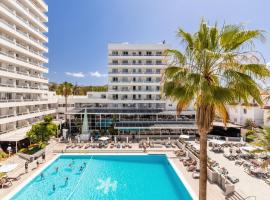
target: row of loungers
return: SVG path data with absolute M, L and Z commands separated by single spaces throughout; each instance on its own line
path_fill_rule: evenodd
M 183 163 L 183 164 L 186 168 L 188 172 L 192 172 L 192 176 L 194 179 L 198 179 L 200 177 L 200 173 L 199 169 L 197 165 L 197 160 L 190 158 L 191 157 L 186 158 L 187 154 L 187 152 L 185 150 L 181 149 L 176 151 L 175 152 L 176 156 L 179 157 L 179 161 Z
M 102 149 L 111 148 L 132 148 L 131 144 L 127 143 L 95 143 L 91 144 L 87 143 L 89 144 L 77 143 L 79 144 L 71 144 L 66 146 L 66 149 L 88 149 L 92 148 L 93 149 L 97 148 L 101 149 L 104 148 Z

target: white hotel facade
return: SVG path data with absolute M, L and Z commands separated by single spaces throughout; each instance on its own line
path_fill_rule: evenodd
M 78 133 L 78 124 L 72 122 L 78 119 L 82 122 L 85 110 L 87 112 L 90 130 L 98 132 L 107 130 L 112 124 L 119 134 L 160 135 L 174 135 L 178 137 L 180 132 L 188 130 L 191 132 L 196 132 L 195 119 L 195 111 L 190 107 L 179 116 L 176 115 L 175 104 L 168 100 L 165 100 L 161 95 L 161 91 L 162 73 L 168 64 L 164 51 L 170 47 L 166 43 L 153 44 L 140 44 L 118 43 L 112 43 L 108 45 L 108 91 L 104 92 L 88 92 L 86 96 L 70 96 L 68 101 L 71 132 Z M 64 112 L 64 98 L 59 97 L 58 101 L 59 105 L 58 110 L 60 114 Z
M 48 17 L 44 14 L 48 11 L 48 7 L 43 0 L 0 0 L 0 142 L 5 141 L 18 141 L 24 139 L 27 131 L 31 128 L 31 125 L 41 120 L 46 115 L 56 113 L 57 104 L 57 100 L 52 93 L 48 91 L 48 80 L 44 75 L 48 73 L 48 68 L 43 65 L 48 63 L 48 58 L 43 55 L 49 51 L 46 45 L 48 38 L 44 33 L 48 32 L 48 28 L 45 23 L 48 22 Z

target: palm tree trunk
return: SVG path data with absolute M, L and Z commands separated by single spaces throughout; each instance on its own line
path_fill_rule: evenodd
M 65 96 L 65 123 L 67 126 L 67 96 Z
M 206 200 L 207 188 L 207 132 L 205 131 L 201 131 L 200 134 L 200 172 L 199 189 L 199 200 Z

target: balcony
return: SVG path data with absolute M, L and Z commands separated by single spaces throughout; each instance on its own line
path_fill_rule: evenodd
M 22 62 L 30 64 L 36 67 L 36 66 L 41 68 L 47 71 L 49 69 L 43 66 L 39 63 L 30 61 L 27 59 L 20 57 L 16 57 L 15 54 L 5 53 L 7 52 L 0 51 L 0 55 L 3 55 L 19 61 L 23 61 Z
M 166 65 L 166 63 L 109 63 L 109 65 L 118 66 L 120 65 L 127 66 L 142 65 L 140 66 L 145 65 L 153 65 L 151 66 L 160 65 Z
M 0 6 L 4 9 L 10 14 L 15 17 L 26 27 L 30 30 L 35 33 L 41 38 L 47 42 L 48 42 L 48 37 L 42 33 L 39 29 L 30 24 L 28 20 L 26 20 L 18 15 L 17 16 L 16 11 L 9 8 L 5 5 L 2 3 L 0 3 Z
M 29 19 L 30 19 L 37 25 L 43 28 L 44 31 L 48 31 L 47 26 L 46 28 L 40 18 L 31 12 L 30 11 L 30 10 L 17 0 L 15 0 L 16 4 L 17 5 L 19 6 Z
M 25 46 L 21 44 L 15 40 L 7 37 L 3 35 L 0 35 L 0 38 L 3 39 L 8 42 L 20 48 L 22 53 L 25 54 L 29 54 L 26 56 L 30 56 L 34 58 L 34 59 L 38 59 L 42 58 L 41 61 L 46 62 L 48 62 L 48 59 L 40 53 L 31 49 L 27 46 Z M 35 54 L 35 56 L 31 55 L 34 54 Z M 23 51 L 26 50 L 27 52 Z M 17 49 L 15 48 L 14 48 L 15 50 Z M 37 56 L 38 56 L 40 57 L 36 57 Z
M 147 74 L 145 75 L 150 74 L 154 74 L 152 75 L 156 74 L 160 74 L 162 72 L 155 72 L 151 71 L 153 72 L 149 72 L 143 71 L 145 72 L 109 72 L 109 74 L 116 74 L 131 75 L 138 75 L 136 74 L 141 75 Z

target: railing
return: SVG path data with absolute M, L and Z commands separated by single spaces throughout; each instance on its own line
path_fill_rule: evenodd
M 166 63 L 109 63 L 109 65 L 132 65 L 130 66 L 135 65 L 166 65 Z
M 109 56 L 166 56 L 162 54 L 150 54 L 152 55 L 143 54 L 139 55 L 141 54 L 109 54 Z
M 37 63 L 30 61 L 28 61 L 28 60 L 21 57 L 17 57 L 14 55 L 9 54 L 2 51 L 0 51 L 0 54 L 10 57 L 14 59 L 22 61 L 36 66 L 40 67 L 44 69 L 48 69 L 47 68 Z
M 37 55 L 45 59 L 48 59 L 40 53 L 37 52 L 31 49 L 30 49 L 23 45 L 19 43 L 17 43 L 14 41 L 2 35 L 0 35 L 1 38 L 15 45 L 28 51 L 35 54 L 36 55 Z
M 47 47 L 39 41 L 33 38 L 26 33 L 25 33 L 22 31 L 18 29 L 16 29 L 16 27 L 10 24 L 4 20 L 0 19 L 0 21 L 12 29 L 23 35 L 27 38 L 38 44 L 47 50 L 48 50 L 48 47 Z
M 41 90 L 48 90 L 48 88 L 41 88 L 37 86 L 22 85 L 14 85 L 6 83 L 0 83 L 0 86 L 3 87 L 19 88 L 31 89 L 35 89 L 38 90 L 36 89 Z
M 28 8 L 27 8 L 17 0 L 14 1 L 25 11 L 37 20 L 38 20 L 38 22 L 42 24 L 43 23 L 38 16 L 34 15 L 32 12 L 30 12 Z
M 47 80 L 47 78 L 39 76 L 40 75 L 36 75 L 25 72 L 19 71 L 14 70 L 16 69 L 12 70 L 5 68 L 0 67 L 1 72 L 2 71 L 5 71 L 16 74 L 19 74 L 31 77 L 38 78 L 42 79 Z
M 109 74 L 124 74 L 128 75 L 141 74 L 147 74 L 145 75 L 150 74 L 160 74 L 160 72 L 109 72 Z
M 10 13 L 14 16 L 16 17 L 27 26 L 29 27 L 41 35 L 45 38 L 48 39 L 48 37 L 43 34 L 39 29 L 31 25 L 29 22 L 18 15 L 16 13 L 14 10 L 12 10 L 2 3 L 0 3 L 0 5 L 4 8 Z

